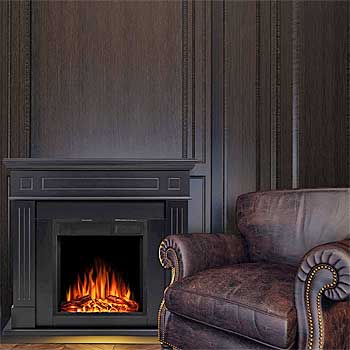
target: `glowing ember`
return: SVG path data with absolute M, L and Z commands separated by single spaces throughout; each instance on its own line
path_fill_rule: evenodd
M 92 267 L 88 272 L 84 273 L 83 278 L 78 275 L 76 280 L 68 289 L 66 293 L 66 301 L 62 303 L 60 311 L 77 313 L 78 312 L 136 312 L 139 308 L 139 304 L 135 301 L 131 299 L 131 290 L 125 281 L 119 276 L 102 260 L 96 259 Z

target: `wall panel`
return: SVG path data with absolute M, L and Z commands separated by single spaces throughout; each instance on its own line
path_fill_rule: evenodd
M 300 135 L 299 142 L 299 185 L 305 187 L 342 186 L 349 186 L 349 150 L 347 146 L 349 141 L 349 27 L 349 2 L 345 1 L 329 2 L 319 1 L 317 2 L 304 2 L 300 4 L 301 20 L 303 26 L 301 46 L 301 58 L 300 62 L 303 82 L 303 104 L 300 112 L 299 131 Z
M 138 158 L 180 158 L 187 153 L 188 105 L 187 76 L 189 67 L 187 25 L 188 5 L 183 6 L 181 2 L 151 2 L 147 4 L 140 2 L 61 2 L 33 2 L 33 74 L 32 79 L 33 97 L 32 156 L 37 157 L 105 157 Z
M 224 170 L 224 188 L 222 196 L 224 205 L 225 229 L 230 232 L 235 229 L 234 213 L 237 196 L 248 191 L 293 188 L 324 187 L 350 187 L 350 144 L 349 111 L 350 3 L 345 1 L 259 1 L 253 2 L 225 1 L 223 11 L 223 48 L 220 59 L 224 67 L 224 78 L 216 77 L 222 84 L 223 125 L 216 124 L 223 129 L 223 152 L 216 146 L 217 152 L 213 156 L 213 164 L 222 156 L 222 166 Z M 214 184 L 220 182 L 213 177 Z
M 34 2 L 32 18 L 32 88 L 33 92 L 32 157 L 108 157 L 131 158 L 193 158 L 204 159 L 206 104 L 205 105 L 207 82 L 203 76 L 206 69 L 207 21 L 206 4 L 184 1 L 153 1 L 147 2 L 133 1 L 81 2 Z
M 204 232 L 209 231 L 207 225 L 207 211 L 206 206 L 207 202 L 206 197 L 207 199 L 206 191 L 207 185 L 205 176 L 197 177 L 192 176 L 190 180 L 190 195 L 192 198 L 189 202 L 189 208 L 188 206 L 189 215 L 188 222 L 189 228 L 189 232 Z
M 231 232 L 234 228 L 235 199 L 241 193 L 255 190 L 256 186 L 256 75 L 257 71 L 256 50 L 257 34 L 256 30 L 257 8 L 255 2 L 235 1 L 227 1 L 224 10 L 224 39 L 225 51 L 224 62 L 225 66 L 224 87 L 224 148 L 225 158 L 224 163 L 225 175 L 224 200 L 226 216 L 226 228 Z

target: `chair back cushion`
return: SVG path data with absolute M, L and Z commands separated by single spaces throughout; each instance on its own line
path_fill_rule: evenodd
M 246 240 L 250 258 L 253 262 L 266 261 L 277 263 L 286 263 L 295 266 L 299 264 L 304 254 L 315 246 L 344 239 L 350 237 L 350 188 L 345 188 L 337 189 L 311 189 L 258 192 L 241 195 L 237 201 L 237 222 L 239 230 Z

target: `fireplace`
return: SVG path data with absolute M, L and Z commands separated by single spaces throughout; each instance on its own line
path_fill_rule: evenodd
M 25 159 L 19 160 L 7 160 L 6 164 L 10 171 L 11 230 L 13 258 L 13 304 L 10 322 L 5 329 L 4 334 L 78 334 L 156 334 L 157 312 L 169 277 L 160 266 L 158 259 L 158 247 L 161 240 L 169 233 L 181 233 L 187 231 L 187 202 L 189 198 L 189 170 L 194 166 L 192 162 L 165 161 L 161 162 L 147 161 L 75 161 L 71 160 L 59 161 Z
M 87 327 L 92 328 L 111 327 L 156 327 L 156 315 L 165 285 L 165 278 L 157 260 L 157 248 L 165 233 L 165 207 L 163 201 L 138 201 L 106 201 L 62 201 L 38 201 L 36 206 L 37 218 L 37 267 L 36 271 L 37 281 L 36 325 L 40 327 Z M 108 304 L 114 308 L 108 310 Z

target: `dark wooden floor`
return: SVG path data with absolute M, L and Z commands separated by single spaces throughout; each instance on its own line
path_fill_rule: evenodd
M 146 345 L 138 344 L 134 345 L 118 344 L 0 344 L 0 349 L 3 350 L 160 350 L 160 345 L 154 345 L 150 344 Z

